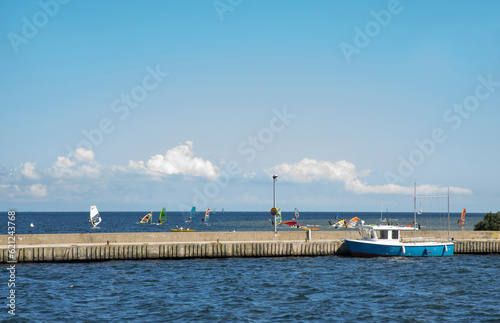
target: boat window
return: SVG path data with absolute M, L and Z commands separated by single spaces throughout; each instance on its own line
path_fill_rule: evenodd
M 381 230 L 380 233 L 379 238 L 382 239 L 388 239 L 388 231 L 386 230 Z
M 398 240 L 399 238 L 399 233 L 398 235 L 399 231 L 397 230 L 393 230 L 392 233 L 392 239 Z

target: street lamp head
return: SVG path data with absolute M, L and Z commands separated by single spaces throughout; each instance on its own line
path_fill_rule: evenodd
M 279 175 L 274 175 L 272 176 L 273 180 L 277 180 L 276 179 L 278 176 Z

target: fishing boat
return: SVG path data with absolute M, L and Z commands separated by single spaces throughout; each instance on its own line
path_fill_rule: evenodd
M 210 213 L 209 215 L 210 210 L 211 209 L 207 208 L 205 215 L 202 219 L 202 223 L 206 224 L 206 222 L 207 224 L 209 219 Z
M 151 212 L 147 214 L 141 218 L 140 223 L 152 223 L 152 209 Z
M 90 215 L 89 222 L 91 222 L 93 226 L 95 229 L 102 220 L 100 215 L 96 206 L 95 205 L 90 207 Z
M 165 207 L 163 207 L 160 214 L 159 219 L 159 224 L 163 224 L 166 220 L 166 212 Z
M 357 226 L 361 235 L 361 239 L 350 239 L 342 238 L 353 257 L 376 257 L 380 256 L 387 257 L 396 256 L 415 257 L 438 256 L 452 256 L 454 252 L 454 242 L 426 241 L 418 237 L 416 233 L 419 229 L 416 219 L 416 186 L 415 184 L 414 223 L 410 226 L 401 226 L 389 224 L 367 225 L 362 220 Z M 401 231 L 411 231 L 415 232 L 415 238 L 402 240 Z

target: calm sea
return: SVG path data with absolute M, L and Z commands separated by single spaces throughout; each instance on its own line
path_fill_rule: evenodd
M 412 322 L 452 321 L 457 322 L 500 322 L 500 255 L 456 255 L 444 258 L 387 259 L 383 258 L 360 259 L 349 257 L 297 257 L 119 261 L 84 263 L 57 263 L 17 264 L 15 273 L 16 317 L 7 313 L 9 267 L 3 264 L 0 276 L 5 311 L 2 318 L 5 322 L 98 321 L 175 322 L 353 322 L 365 321 Z M 186 225 L 183 213 L 169 213 L 166 225 L 137 224 L 138 220 L 145 212 L 102 212 L 103 220 L 101 230 L 90 230 L 87 213 L 18 213 L 16 220 L 16 233 L 119 232 L 145 231 L 166 231 L 177 225 Z M 272 230 L 267 213 L 226 212 L 210 217 L 210 225 L 202 225 L 199 217 L 189 225 L 198 230 L 231 231 Z M 302 224 L 318 224 L 327 229 L 329 219 L 335 218 L 336 213 L 302 213 L 299 219 Z M 346 218 L 356 215 L 370 223 L 380 218 L 380 213 L 348 213 Z M 388 216 L 403 223 L 413 218 L 413 214 L 401 213 Z M 459 215 L 453 214 L 451 221 L 455 226 Z M 294 217 L 292 213 L 284 213 L 284 220 Z M 482 220 L 482 214 L 475 217 Z
M 207 224 L 203 224 L 201 220 L 205 213 L 199 211 L 191 223 L 187 222 L 189 218 L 189 212 L 167 212 L 167 221 L 161 225 L 156 225 L 160 211 L 153 211 L 153 224 L 140 224 L 139 222 L 142 216 L 150 212 L 100 212 L 102 221 L 97 229 L 92 229 L 89 220 L 89 212 L 16 212 L 16 234 L 76 233 L 139 232 L 160 232 L 165 231 L 170 232 L 170 228 L 187 227 L 200 231 L 269 231 L 274 229 L 272 224 L 270 212 L 222 212 L 218 210 L 211 214 Z M 336 217 L 340 220 L 344 218 L 348 220 L 356 216 L 367 223 L 376 223 L 381 217 L 380 212 L 346 212 L 342 213 L 332 212 L 301 212 L 297 221 L 304 225 L 318 225 L 324 230 L 335 230 L 328 224 L 335 221 Z M 417 220 L 421 225 L 422 230 L 448 230 L 448 215 L 444 213 L 429 214 L 417 215 Z M 383 213 L 383 218 L 389 218 L 392 222 L 407 225 L 412 223 L 414 214 L 405 212 L 399 213 Z M 472 230 L 474 224 L 483 219 L 484 214 L 467 214 L 466 223 L 463 230 Z M 450 230 L 458 230 L 457 222 L 461 214 L 457 213 L 450 213 Z M 0 234 L 7 234 L 7 215 L 4 221 L 0 221 Z M 283 221 L 294 220 L 294 212 L 283 212 L 282 217 Z M 298 230 L 292 228 L 280 227 L 279 230 Z

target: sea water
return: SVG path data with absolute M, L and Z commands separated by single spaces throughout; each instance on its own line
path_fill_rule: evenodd
M 4 304 L 3 322 L 39 322 L 66 321 L 87 322 L 96 321 L 175 322 L 390 322 L 496 322 L 500 321 L 500 255 L 456 255 L 452 257 L 406 258 L 372 258 L 332 257 L 234 258 L 167 260 L 117 261 L 84 263 L 48 263 L 16 264 L 16 317 L 7 313 L 8 308 Z M 3 269 L 3 278 L 7 279 L 8 273 Z M 2 293 L 8 293 L 5 284 Z
M 16 234 L 76 233 L 140 232 L 170 232 L 171 228 L 188 227 L 197 231 L 269 231 L 274 230 L 272 219 L 270 212 L 223 212 L 219 211 L 211 212 L 207 222 L 203 225 L 202 220 L 206 212 L 197 212 L 196 216 L 189 222 L 189 212 L 167 212 L 167 221 L 161 225 L 158 224 L 159 211 L 153 211 L 153 224 L 141 224 L 140 219 L 148 212 L 99 212 L 103 220 L 95 230 L 89 222 L 89 212 L 16 212 Z M 350 219 L 357 216 L 367 224 L 377 223 L 381 217 L 389 219 L 395 224 L 408 225 L 413 223 L 414 214 L 410 212 L 391 212 L 387 213 L 373 212 L 345 212 L 337 214 L 337 212 L 301 212 L 298 219 L 294 219 L 294 212 L 282 212 L 282 221 L 296 220 L 303 225 L 315 225 L 324 230 L 336 230 L 329 225 L 341 219 Z M 421 230 L 448 230 L 448 224 L 451 230 L 459 230 L 457 223 L 461 213 L 451 213 L 448 220 L 448 213 L 417 214 L 417 222 L 421 224 Z M 474 213 L 467 215 L 466 222 L 463 230 L 472 230 L 475 223 L 483 219 L 484 214 Z M 7 234 L 7 216 L 4 221 L 0 221 L 0 234 Z M 298 230 L 285 226 L 280 226 L 278 230 Z
M 454 255 L 453 257 L 419 258 L 373 258 L 365 259 L 329 256 L 317 257 L 285 257 L 120 261 L 80 263 L 27 263 L 15 265 L 15 317 L 8 313 L 10 265 L 1 265 L 2 297 L 4 304 L 3 322 L 94 321 L 181 322 L 357 322 L 361 321 L 422 322 L 450 321 L 465 322 L 500 322 L 500 255 Z M 172 227 L 189 225 L 198 231 L 245 231 L 274 229 L 267 213 L 228 212 L 211 215 L 207 226 L 201 223 L 200 214 L 190 223 L 186 223 L 188 215 L 184 213 L 168 212 L 165 225 L 138 224 L 139 219 L 146 212 L 102 212 L 103 221 L 101 229 L 90 229 L 87 212 L 49 213 L 19 212 L 16 218 L 16 233 L 133 232 L 147 232 L 168 231 Z M 304 212 L 299 217 L 300 223 L 317 225 L 326 230 L 332 230 L 327 222 L 335 218 L 336 213 Z M 348 218 L 357 216 L 369 223 L 381 218 L 379 213 L 352 213 L 341 215 Z M 413 213 L 401 213 L 388 216 L 402 224 L 413 222 Z M 434 225 L 448 227 L 447 214 L 444 219 L 432 219 Z M 467 227 L 482 219 L 482 214 L 469 216 Z M 283 220 L 291 220 L 294 216 L 292 212 L 283 214 Z M 460 214 L 452 214 L 450 222 L 456 221 Z

